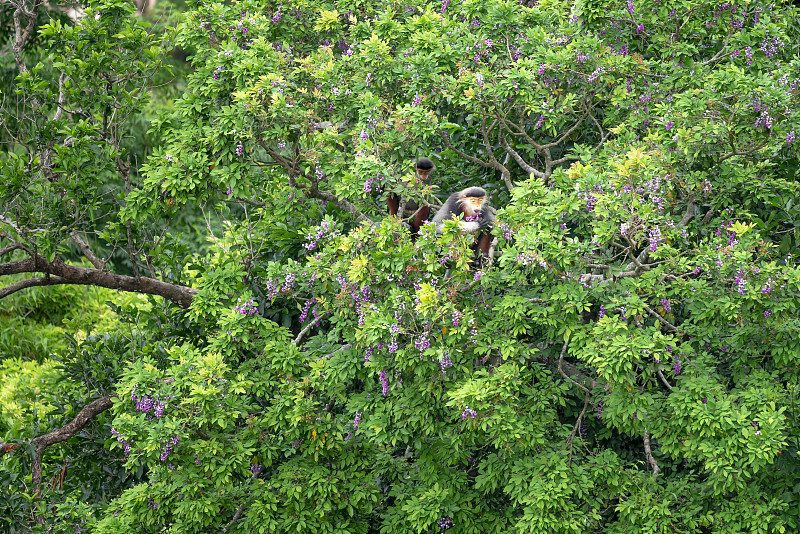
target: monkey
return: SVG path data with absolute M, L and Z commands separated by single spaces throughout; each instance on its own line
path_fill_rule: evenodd
M 404 212 L 401 216 L 407 214 L 415 216 L 410 223 L 410 229 L 413 241 L 415 239 L 421 226 L 428 218 L 430 211 L 429 206 L 420 206 L 412 200 L 406 200 Z M 415 163 L 415 184 L 417 180 L 425 185 L 429 184 L 429 177 L 434 168 L 434 163 L 429 159 L 425 157 L 419 157 Z M 401 205 L 401 199 L 399 195 L 395 194 L 390 194 L 386 201 L 390 215 L 397 215 Z
M 476 234 L 476 248 L 484 255 L 488 254 L 492 238 L 490 233 L 495 224 L 495 211 L 489 206 L 487 192 L 482 187 L 470 187 L 461 191 L 452 193 L 435 215 L 433 221 L 438 232 L 444 227 L 444 220 L 457 219 L 463 214 L 465 220 L 458 220 L 459 226 L 465 233 Z

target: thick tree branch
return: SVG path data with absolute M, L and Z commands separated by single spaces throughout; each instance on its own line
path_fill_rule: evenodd
M 45 450 L 52 445 L 68 440 L 85 427 L 99 414 L 113 406 L 112 400 L 113 394 L 109 394 L 92 402 L 80 410 L 73 420 L 64 426 L 49 433 L 31 440 L 31 444 L 35 445 L 35 455 L 32 461 L 32 482 L 35 489 L 35 495 L 39 495 L 41 491 L 42 473 L 42 460 Z M 8 452 L 23 448 L 19 445 L 10 443 L 0 443 L 0 456 Z
M 22 281 L 7 287 L 0 291 L 6 291 L 0 298 L 26 287 L 61 284 L 90 285 L 116 290 L 161 296 L 183 308 L 188 308 L 197 290 L 192 288 L 145 277 L 138 278 L 116 274 L 96 269 L 77 267 L 63 263 L 58 256 L 52 263 L 41 256 L 35 254 L 32 258 L 0 264 L 0 276 L 24 273 L 43 273 L 51 277 L 56 277 L 56 281 L 45 282 L 40 279 L 34 279 L 30 282 Z M 11 292 L 6 290 L 15 287 Z

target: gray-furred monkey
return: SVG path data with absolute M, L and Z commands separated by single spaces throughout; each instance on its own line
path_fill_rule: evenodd
M 494 210 L 489 206 L 487 193 L 482 187 L 470 187 L 461 191 L 451 194 L 443 206 L 439 209 L 434 217 L 433 221 L 438 231 L 444 227 L 444 221 L 452 219 L 458 220 L 459 226 L 463 231 L 472 234 L 480 232 L 476 238 L 477 246 L 484 254 L 488 254 L 491 241 L 490 233 L 495 224 Z M 464 219 L 459 219 L 463 213 Z

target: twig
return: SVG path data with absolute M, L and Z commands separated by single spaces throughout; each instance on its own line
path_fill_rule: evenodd
M 239 520 L 243 512 L 246 502 L 242 502 L 235 512 L 233 517 L 229 523 L 228 522 L 224 528 L 223 526 L 222 532 L 226 533 L 233 524 Z M 259 472 L 254 472 L 248 480 L 248 484 L 251 484 L 258 476 Z
M 308 331 L 319 323 L 327 314 L 323 313 L 310 322 L 307 326 L 303 328 L 296 338 L 294 339 L 293 344 L 298 345 Z
M 590 390 L 584 386 L 577 382 L 570 376 L 565 373 L 564 368 L 567 364 L 564 360 L 564 356 L 566 352 L 568 345 L 568 340 L 566 338 L 560 354 L 557 367 L 559 372 L 565 380 L 572 383 L 576 385 L 586 393 L 589 394 Z M 589 384 L 593 387 L 595 385 L 592 380 Z M 576 368 L 575 369 L 576 373 L 580 374 Z
M 344 350 L 348 349 L 352 347 L 352 344 L 347 344 L 342 346 L 330 353 L 315 360 L 316 361 L 318 361 L 324 359 L 329 359 L 331 358 L 338 353 Z
M 657 365 L 656 364 L 657 373 L 661 380 L 664 385 L 671 391 L 672 391 L 672 387 L 666 379 L 663 374 L 659 366 Z
M 666 319 L 656 312 L 646 304 L 643 304 L 644 309 L 653 317 L 663 324 L 669 331 L 674 332 L 678 332 L 677 328 L 666 320 Z
M 570 435 L 567 440 L 567 446 L 570 450 L 568 465 L 571 465 L 572 453 L 572 445 L 575 436 L 584 417 L 588 407 L 590 398 L 589 392 L 585 394 L 585 402 L 582 411 L 577 419 L 572 431 Z

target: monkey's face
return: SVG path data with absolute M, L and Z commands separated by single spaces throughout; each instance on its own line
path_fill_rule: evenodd
M 432 169 L 423 169 L 418 167 L 416 168 L 417 174 L 420 180 L 427 183 L 428 179 L 429 176 L 432 171 Z
M 470 217 L 474 216 L 476 211 L 480 212 L 485 201 L 486 197 L 463 197 L 459 200 L 465 215 Z

